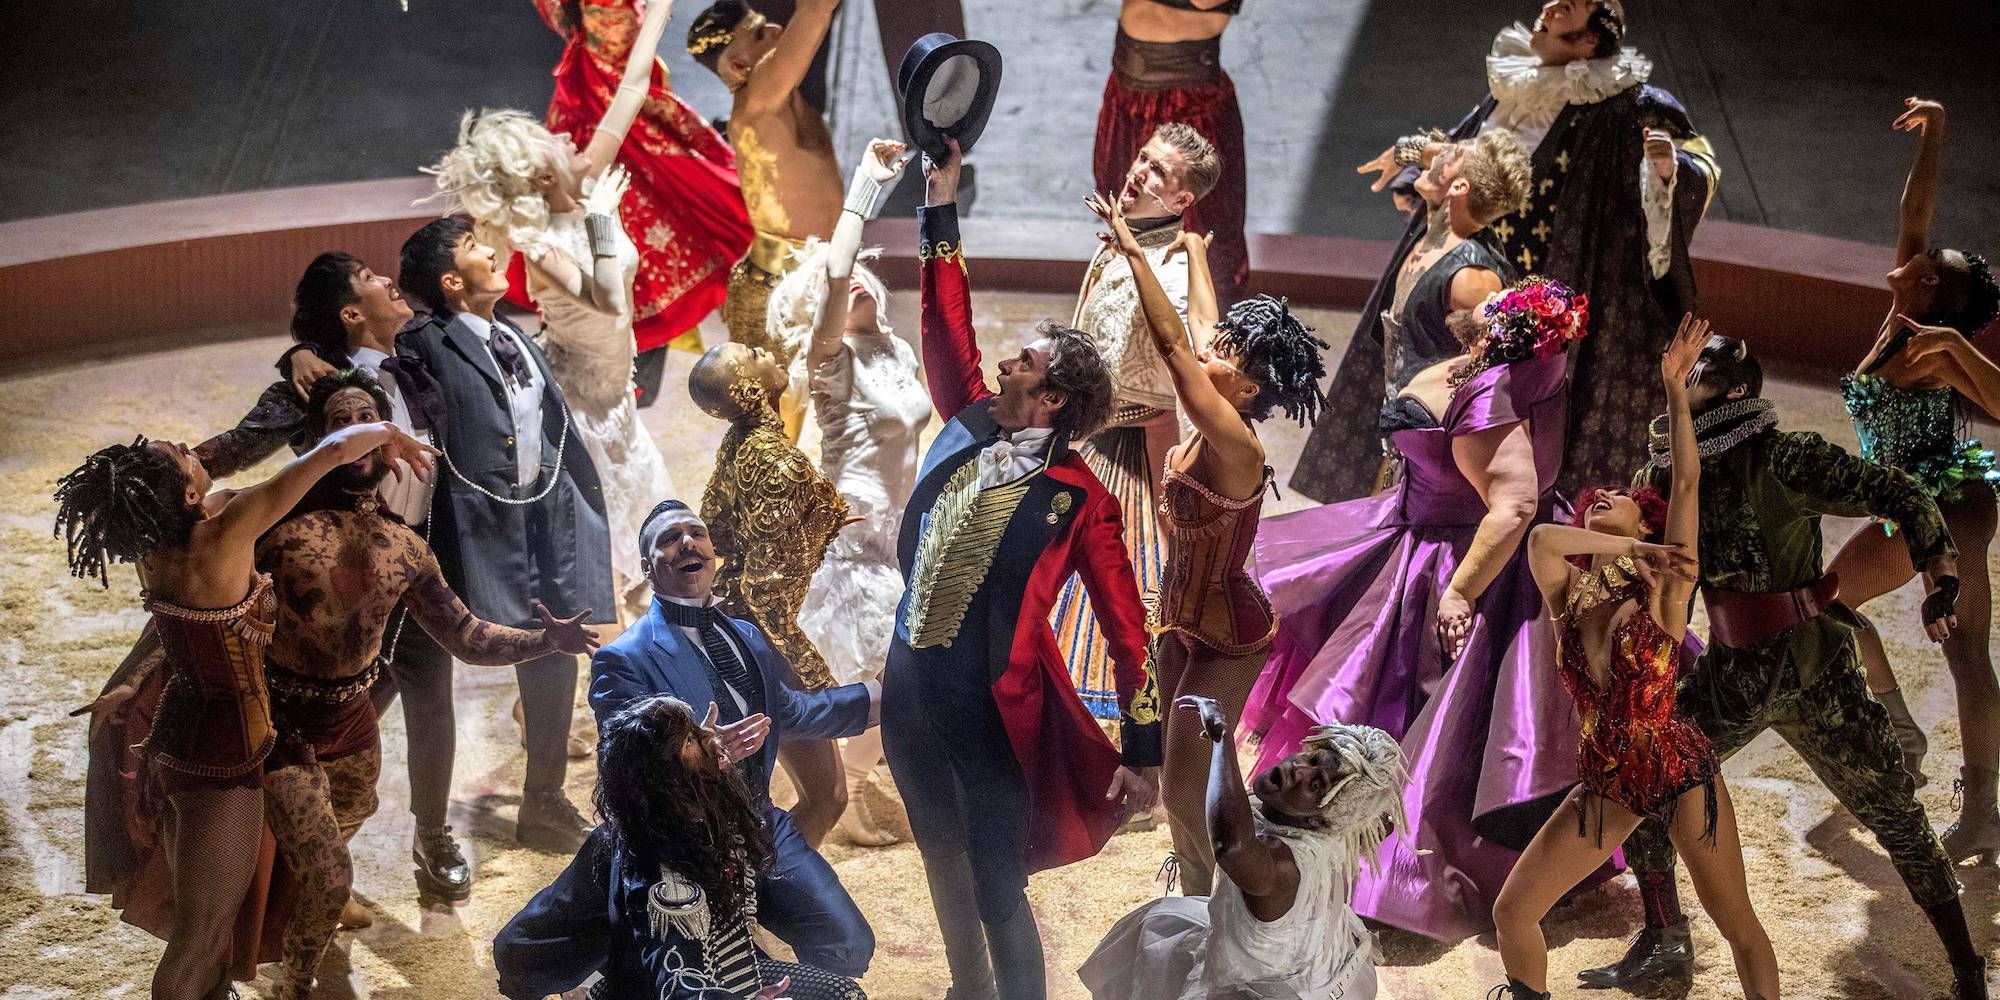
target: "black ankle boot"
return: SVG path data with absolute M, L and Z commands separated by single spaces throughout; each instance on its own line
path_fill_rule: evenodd
M 1989 1000 L 1986 973 L 1988 964 L 1982 959 L 1975 964 L 1953 964 L 1954 984 L 1953 1000 Z
M 1551 994 L 1547 992 L 1537 992 L 1510 976 L 1506 984 L 1494 987 L 1488 994 L 1486 1000 L 1551 1000 Z
M 524 794 L 517 818 L 517 842 L 522 846 L 547 853 L 574 854 L 582 847 L 592 828 L 575 807 L 560 791 L 550 792 L 531 792 Z
M 1683 918 L 1665 927 L 1643 929 L 1620 961 L 1612 965 L 1580 971 L 1577 975 L 1586 989 L 1624 989 L 1647 984 L 1668 984 L 1692 988 L 1693 950 L 1690 927 L 1687 918 Z
M 417 866 L 414 875 L 422 898 L 427 901 L 433 900 L 455 904 L 469 898 L 473 880 L 470 868 L 458 844 L 450 835 L 451 826 L 432 828 L 418 827 L 412 850 L 412 859 Z

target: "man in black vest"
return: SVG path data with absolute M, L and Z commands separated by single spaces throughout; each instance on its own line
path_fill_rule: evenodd
M 402 247 L 400 285 L 432 315 L 397 337 L 397 354 L 421 367 L 438 388 L 422 405 L 441 455 L 432 512 L 432 543 L 449 584 L 481 619 L 517 627 L 535 627 L 538 601 L 561 618 L 602 608 L 588 623 L 610 623 L 613 600 L 608 531 L 599 478 L 580 442 L 572 439 L 568 409 L 538 347 L 493 312 L 508 286 L 493 249 L 475 241 L 470 219 L 457 215 L 430 222 L 411 236 Z M 526 729 L 527 769 L 516 835 L 521 845 L 563 854 L 576 852 L 589 826 L 562 792 L 578 668 L 574 655 L 554 654 L 517 665 Z

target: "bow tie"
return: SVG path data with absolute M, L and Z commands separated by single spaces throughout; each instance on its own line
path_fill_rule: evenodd
M 531 382 L 530 370 L 523 353 L 508 330 L 496 323 L 492 326 L 489 338 L 491 349 L 506 376 L 519 388 L 526 388 Z

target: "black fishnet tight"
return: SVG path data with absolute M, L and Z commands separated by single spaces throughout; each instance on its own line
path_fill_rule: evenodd
M 163 831 L 171 865 L 174 906 L 173 925 L 168 944 L 152 979 L 153 1000 L 195 1000 L 228 995 L 227 958 L 236 918 L 253 879 L 263 830 L 261 790 L 252 788 L 182 790 L 171 794 Z

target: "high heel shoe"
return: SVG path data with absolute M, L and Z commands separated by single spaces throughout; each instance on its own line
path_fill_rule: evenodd
M 1914 777 L 1916 786 L 1922 788 L 1929 780 L 1921 768 L 1928 749 L 1926 733 L 1915 721 L 1907 705 L 1899 686 L 1884 692 L 1871 692 L 1872 696 L 1882 705 L 1888 716 L 1899 746 L 1902 750 L 1904 768 Z
M 1961 770 L 1961 777 L 1954 782 L 1953 800 L 1960 805 L 1960 817 L 1939 836 L 1948 855 L 1955 863 L 1977 856 L 1981 865 L 1993 865 L 2000 856 L 2000 786 L 2000 772 L 1965 765 Z

